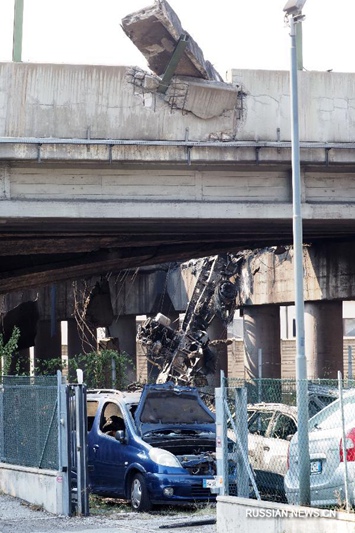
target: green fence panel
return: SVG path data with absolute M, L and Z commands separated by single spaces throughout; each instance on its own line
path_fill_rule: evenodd
M 58 420 L 57 397 L 57 376 L 22 377 L 12 376 L 3 376 L 0 382 L 0 460 L 5 463 L 47 469 L 58 469 Z

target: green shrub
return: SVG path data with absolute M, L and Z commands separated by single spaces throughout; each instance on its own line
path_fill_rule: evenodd
M 77 369 L 82 369 L 84 373 L 84 381 L 89 388 L 106 388 L 125 389 L 129 383 L 127 375 L 130 370 L 133 370 L 133 364 L 129 356 L 126 352 L 118 352 L 114 350 L 101 350 L 92 352 L 85 354 L 79 354 L 69 359 L 68 364 L 63 363 L 61 359 L 55 359 L 43 360 L 35 369 L 35 375 L 53 375 L 58 369 L 67 374 L 69 381 L 74 383 L 77 379 L 76 372 Z
M 6 376 L 9 372 L 12 360 L 13 354 L 17 351 L 19 336 L 20 338 L 20 330 L 16 325 L 13 330 L 10 338 L 6 344 L 4 342 L 3 334 L 0 334 L 0 359 L 2 362 L 2 374 Z

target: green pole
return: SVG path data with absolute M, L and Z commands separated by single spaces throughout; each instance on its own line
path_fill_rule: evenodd
M 22 45 L 23 23 L 24 0 L 15 0 L 14 9 L 14 17 L 13 38 L 13 42 L 12 61 L 17 62 L 22 62 Z
M 303 70 L 303 57 L 302 26 L 302 20 L 296 24 L 296 39 L 297 59 L 297 70 Z

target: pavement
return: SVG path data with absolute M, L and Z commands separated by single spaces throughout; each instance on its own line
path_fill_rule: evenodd
M 72 517 L 56 516 L 46 512 L 40 508 L 23 501 L 0 493 L 0 533 L 51 533 L 55 532 L 62 533 L 92 533 L 96 531 L 103 533 L 180 533 L 185 533 L 193 531 L 200 533 L 217 533 L 215 509 L 200 510 L 192 514 L 182 510 L 170 511 L 166 509 L 149 513 L 126 512 L 114 507 L 109 511 L 105 510 L 101 513 L 97 510 L 88 517 Z

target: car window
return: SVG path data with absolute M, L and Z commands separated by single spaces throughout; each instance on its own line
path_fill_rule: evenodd
M 108 402 L 104 405 L 100 422 L 100 430 L 104 433 L 110 436 L 114 436 L 118 430 L 125 430 L 125 425 L 121 409 L 116 403 Z
M 255 413 L 253 417 L 248 421 L 248 431 L 251 433 L 260 435 L 265 436 L 267 432 L 269 425 L 274 413 L 265 411 L 261 411 Z
M 335 395 L 331 396 L 310 394 L 309 397 L 309 415 L 310 419 L 312 417 L 318 412 L 328 405 L 336 400 L 337 398 Z
M 295 422 L 290 416 L 283 414 L 279 414 L 273 429 L 271 433 L 270 432 L 270 437 L 286 440 L 289 435 L 293 435 L 297 431 L 297 427 Z
M 324 406 L 319 405 L 317 401 L 313 398 L 309 400 L 309 418 L 313 417 L 314 415 L 320 411 L 323 407 Z
M 247 416 L 248 422 L 254 414 L 255 413 L 255 409 L 251 410 L 248 410 L 247 412 Z
M 328 405 L 336 400 L 338 398 L 335 396 L 318 396 L 318 399 L 322 405 L 322 408 L 326 407 Z
M 338 399 L 331 403 L 326 407 L 317 413 L 310 421 L 310 429 L 314 431 L 323 428 L 334 428 L 339 427 L 341 423 L 340 408 L 340 400 Z M 353 390 L 344 393 L 343 399 L 345 424 L 348 424 L 354 420 L 354 409 L 355 395 Z
M 143 423 L 156 424 L 154 423 L 167 424 L 206 424 L 215 422 L 213 415 L 203 408 L 194 395 L 180 395 L 171 396 L 170 391 L 161 391 L 158 393 L 150 393 L 146 399 L 140 415 L 140 421 Z
M 336 428 L 341 426 L 341 418 L 339 404 L 338 405 L 338 409 L 332 413 L 326 418 L 320 422 L 319 427 L 322 429 L 331 429 Z M 351 402 L 344 405 L 344 421 L 346 425 L 353 421 L 355 422 L 355 416 L 354 403 Z

